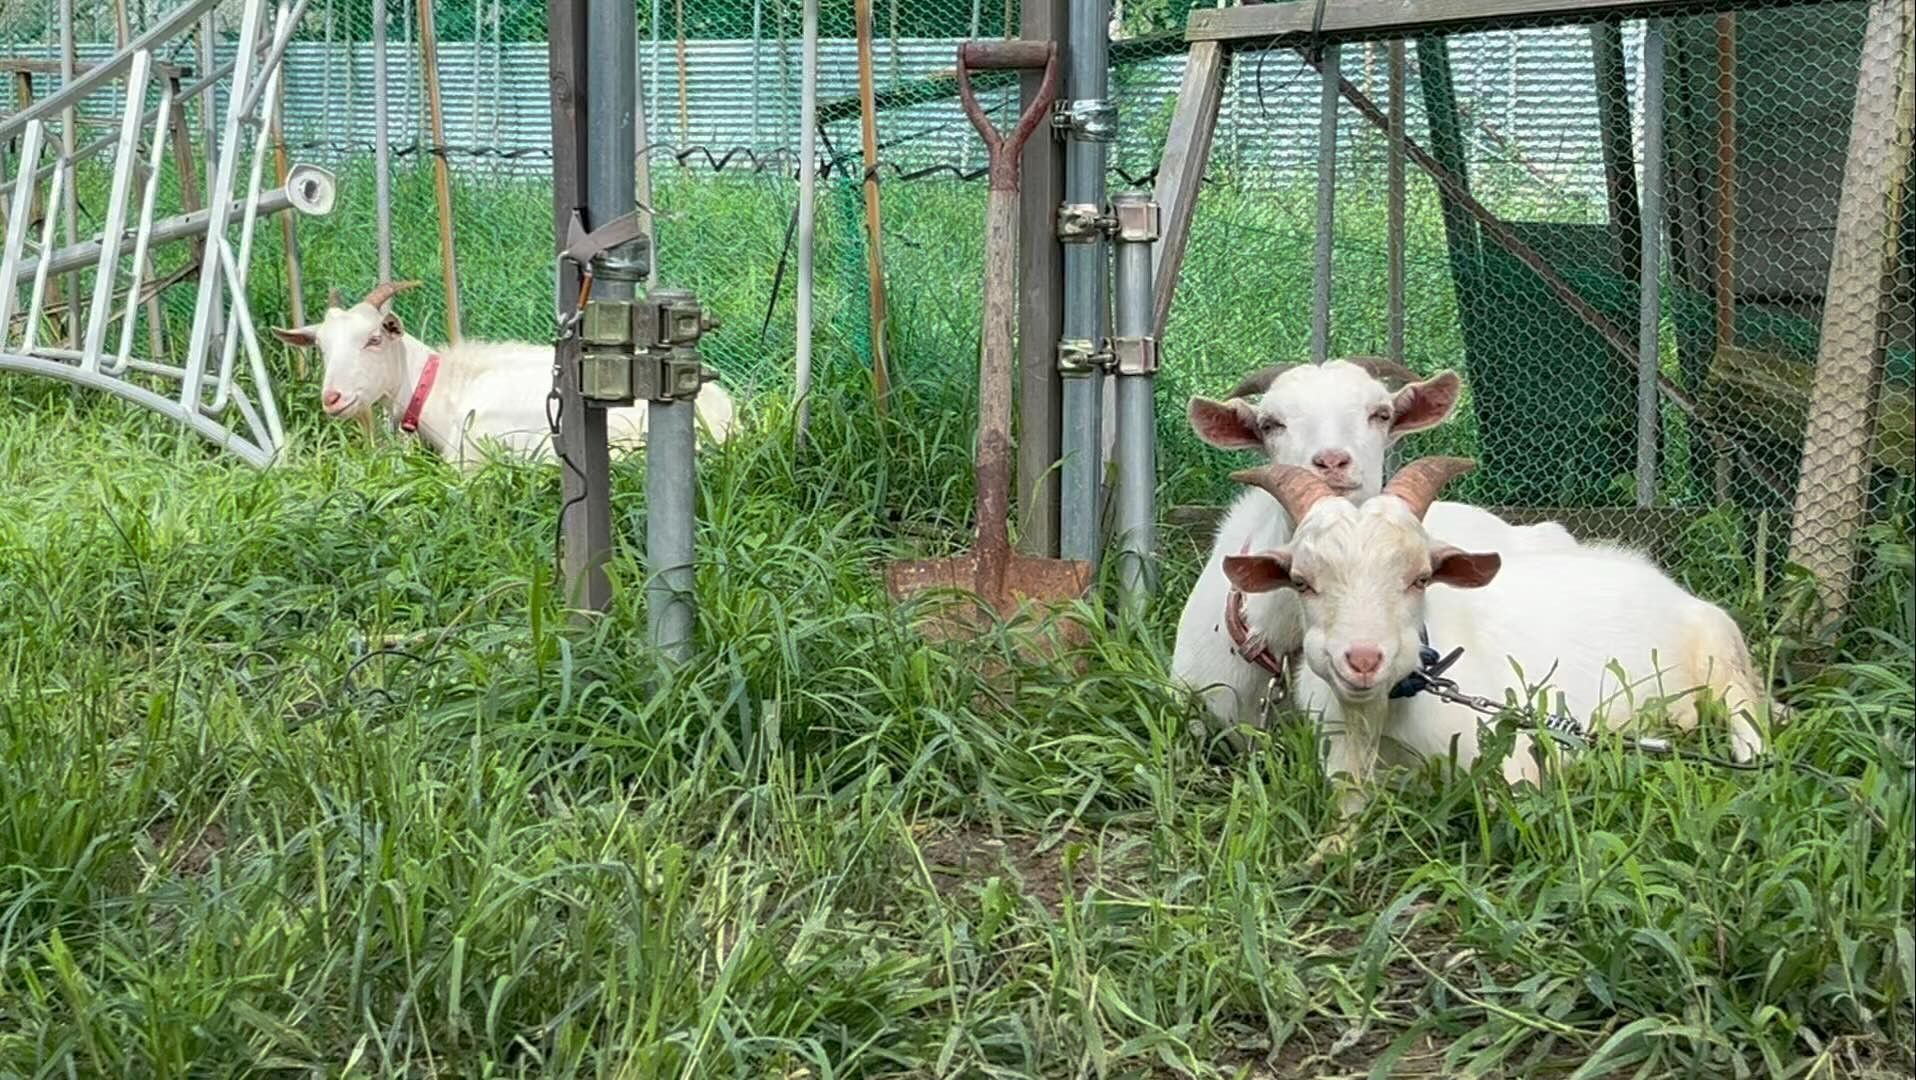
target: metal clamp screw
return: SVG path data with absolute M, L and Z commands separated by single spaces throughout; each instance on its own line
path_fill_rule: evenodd
M 1107 143 L 1117 139 L 1117 104 L 1109 99 L 1082 99 L 1058 103 L 1053 114 L 1053 126 L 1057 130 L 1081 141 Z
M 1066 377 L 1084 376 L 1109 368 L 1113 354 L 1107 349 L 1100 349 L 1091 341 L 1084 339 L 1066 339 L 1059 342 L 1057 349 L 1057 364 L 1059 373 Z
M 1060 206 L 1057 219 L 1057 237 L 1063 243 L 1082 243 L 1089 242 L 1108 233 L 1115 220 L 1096 204 L 1086 203 L 1065 203 Z

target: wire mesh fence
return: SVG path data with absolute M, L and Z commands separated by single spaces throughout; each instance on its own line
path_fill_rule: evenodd
M 1913 234 L 1907 2 L 1834 0 L 1614 20 L 1584 15 L 1521 28 L 1461 25 L 1414 37 L 1403 51 L 1407 134 L 1405 360 L 1415 370 L 1459 369 L 1470 390 L 1464 415 L 1406 450 L 1465 452 L 1483 463 L 1456 491 L 1478 504 L 1574 512 L 1584 529 L 1639 540 L 1692 512 L 1725 505 L 1797 557 L 1832 559 L 1876 513 L 1910 500 Z M 423 12 L 413 0 L 309 0 L 286 62 L 285 138 L 290 158 L 334 167 L 342 182 L 338 209 L 298 227 L 307 311 L 333 286 L 362 293 L 378 276 L 371 161 L 376 19 L 383 15 L 394 184 L 394 273 L 429 283 L 404 303 L 411 328 L 431 339 L 447 332 L 433 168 L 442 159 L 450 171 L 458 286 L 467 336 L 542 339 L 551 332 L 552 254 L 544 5 L 530 0 L 446 0 Z M 1160 433 L 1169 502 L 1215 502 L 1229 493 L 1226 463 L 1199 447 L 1180 419 L 1186 395 L 1220 393 L 1253 367 L 1308 356 L 1320 89 L 1314 50 L 1335 47 L 1346 86 L 1338 106 L 1331 354 L 1387 352 L 1387 34 L 1288 46 L 1235 42 L 1208 168 L 1164 344 Z M 829 0 L 821 5 L 817 335 L 825 379 L 857 378 L 885 345 L 898 383 L 923 388 L 968 386 L 976 353 L 985 159 L 946 78 L 959 40 L 1015 33 L 1020 12 L 1007 0 Z M 800 0 L 638 0 L 638 77 L 661 282 L 692 287 L 723 323 L 706 347 L 730 379 L 777 385 L 791 367 L 800 55 Z M 1150 188 L 1184 69 L 1188 0 L 1115 4 L 1112 81 L 1123 133 L 1111 156 L 1113 190 Z M 10 6 L 0 28 L 17 100 L 58 86 L 56 4 Z M 76 10 L 77 56 L 103 56 L 117 39 L 165 13 L 160 0 Z M 263 230 L 255 303 L 268 318 L 287 309 L 277 231 Z M 1658 248 L 1653 365 L 1640 358 L 1644 244 Z M 216 9 L 211 40 L 172 59 L 187 70 L 230 56 L 230 19 Z M 861 55 L 871 79 L 873 165 L 862 147 Z M 876 191 L 883 277 L 867 258 L 867 199 Z M 872 288 L 885 289 L 890 318 L 875 341 Z M 1001 86 L 986 101 L 1001 122 L 1014 96 Z M 1662 229 L 1644 229 L 1646 197 L 1662 203 Z M 438 133 L 423 58 L 436 62 Z

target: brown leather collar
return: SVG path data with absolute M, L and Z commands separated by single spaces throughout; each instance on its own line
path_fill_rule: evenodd
M 1281 657 L 1272 651 L 1267 643 L 1261 642 L 1254 650 L 1249 647 L 1251 634 L 1243 612 L 1244 597 L 1241 591 L 1234 588 L 1228 594 L 1224 616 L 1226 629 L 1230 636 L 1236 653 L 1240 658 L 1268 672 L 1278 685 L 1278 695 L 1285 691 L 1287 680 L 1286 657 Z

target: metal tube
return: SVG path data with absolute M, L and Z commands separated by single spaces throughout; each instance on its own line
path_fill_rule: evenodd
M 4 349 L 11 324 L 12 309 L 17 300 L 17 285 L 22 268 L 20 258 L 24 249 L 33 199 L 35 183 L 29 182 L 18 186 L 13 193 L 7 221 L 3 252 L 0 256 L 0 350 Z M 27 123 L 22 140 L 20 154 L 20 169 L 23 175 L 31 176 L 41 155 L 45 126 L 41 121 Z
M 1333 237 L 1336 177 L 1336 144 L 1338 124 L 1340 45 L 1330 44 L 1324 49 L 1321 67 L 1322 75 L 1316 204 L 1316 226 L 1310 349 L 1312 362 L 1322 364 L 1329 358 L 1332 286 Z
M 60 69 L 63 89 L 73 86 L 76 74 L 73 0 L 59 0 Z M 76 176 L 66 187 L 59 210 L 50 202 L 46 212 L 60 214 L 65 220 L 65 242 L 70 245 L 78 241 L 78 188 Z M 80 335 L 76 317 L 79 309 L 80 277 L 76 272 L 65 279 L 64 288 L 70 306 L 66 324 L 68 344 L 79 345 Z M 62 110 L 61 148 L 70 159 L 76 148 L 77 116 L 74 98 Z
M 149 251 L 151 246 L 154 226 L 153 217 L 167 142 L 164 135 L 168 128 L 173 100 L 171 83 L 162 82 L 155 131 L 136 230 L 135 250 L 127 290 L 122 332 L 115 359 L 101 369 L 108 374 L 118 374 L 126 369 L 130 361 L 140 291 L 146 270 L 150 264 Z M 156 311 L 157 304 L 149 304 L 149 313 Z
M 816 221 L 816 153 L 818 46 L 818 0 L 804 0 L 802 12 L 802 36 L 798 219 L 796 224 L 798 249 L 796 287 L 796 357 L 797 437 L 802 444 L 808 427 L 812 373 L 813 283 Z
M 1150 358 L 1148 365 L 1128 371 L 1121 355 L 1117 378 L 1119 467 L 1118 474 L 1119 583 L 1125 611 L 1134 616 L 1144 613 L 1157 582 L 1156 510 L 1155 505 L 1156 474 L 1154 388 L 1155 341 L 1151 341 L 1154 321 L 1153 284 L 1153 249 L 1157 234 L 1157 206 L 1148 196 L 1125 194 L 1113 201 L 1120 226 L 1116 239 L 1115 338 L 1124 349 L 1138 349 Z M 1127 218 L 1148 221 L 1148 228 L 1127 227 Z
M 34 275 L 23 338 L 22 351 L 29 353 L 35 351 L 38 329 L 42 316 L 50 265 L 43 263 Z M 53 242 L 58 214 L 52 209 L 59 201 L 66 186 L 70 181 L 70 169 L 64 161 L 58 161 L 56 165 L 48 194 L 40 241 L 41 250 L 46 250 Z
M 276 21 L 276 29 L 267 54 L 262 63 L 261 70 L 277 70 L 283 59 L 284 52 L 303 17 L 310 0 L 295 0 L 290 14 Z M 243 116 L 251 117 L 259 113 L 261 99 L 267 91 L 267 83 L 255 82 L 243 100 L 241 111 Z M 331 116 L 330 108 L 321 115 Z M 329 47 L 326 55 L 332 55 Z M 325 84 L 330 86 L 330 80 Z
M 196 407 L 200 397 L 200 384 L 210 344 L 219 331 L 220 317 L 215 310 L 224 310 L 219 287 L 219 259 L 206 258 L 200 277 L 194 318 L 185 365 L 187 373 L 182 389 L 182 402 L 189 407 Z M 217 162 L 208 202 L 212 212 L 209 221 L 209 252 L 213 238 L 225 235 L 239 155 L 242 118 L 237 101 L 229 97 L 229 107 L 224 119 Z M 243 7 L 237 62 L 233 74 L 233 86 L 240 87 L 251 83 L 254 46 L 257 41 L 264 0 L 250 0 Z
M 257 200 L 259 214 L 265 217 L 291 209 L 309 215 L 324 215 L 331 212 L 335 197 L 334 178 L 325 169 L 311 165 L 295 165 L 289 174 L 288 184 L 284 187 L 261 193 Z M 148 245 L 153 246 L 206 234 L 211 211 L 203 209 L 154 222 Z M 50 256 L 53 273 L 62 273 L 94 263 L 99 258 L 100 242 L 96 238 L 56 250 Z M 41 260 L 35 257 L 21 260 L 18 270 L 21 275 L 35 272 Z M 228 217 L 243 215 L 247 208 L 246 200 L 236 200 L 229 205 Z
M 119 258 L 124 236 L 130 189 L 136 172 L 140 114 L 150 72 L 151 54 L 142 52 L 136 54 L 127 79 L 125 104 L 119 142 L 102 233 L 102 245 L 95 272 L 94 291 L 84 334 L 82 366 L 97 370 L 110 318 L 112 295 L 119 268 Z M 78 295 L 73 293 L 73 314 L 78 312 Z
M 1405 45 L 1401 39 L 1391 41 L 1388 46 L 1387 275 L 1387 356 L 1400 364 L 1404 362 L 1406 305 L 1406 165 L 1405 142 Z
M 27 122 L 34 119 L 45 119 L 55 112 L 63 112 L 118 76 L 130 64 L 135 51 L 155 51 L 200 15 L 214 7 L 221 0 L 189 0 L 152 25 L 126 48 L 64 81 L 58 91 L 0 120 L 0 141 L 4 141 L 23 129 Z
M 1103 374 L 1094 367 L 1090 371 L 1064 373 L 1062 409 L 1062 465 L 1060 479 L 1060 556 L 1095 563 L 1102 553 L 1103 411 Z M 1105 337 L 1106 246 L 1102 234 L 1094 231 L 1090 237 L 1063 245 L 1063 287 L 1062 338 L 1079 346 L 1095 348 Z M 1083 116 L 1082 106 L 1104 102 L 1108 85 L 1108 0 L 1070 0 L 1068 24 L 1068 61 L 1065 86 L 1070 113 Z M 1104 134 L 1074 130 L 1066 140 L 1064 202 L 1103 210 L 1106 199 L 1106 143 Z
M 374 85 L 373 98 L 376 220 L 379 281 L 393 280 L 391 221 L 391 204 L 386 33 L 387 29 L 387 0 L 372 0 Z
M 241 241 L 238 260 L 224 260 L 226 272 L 233 275 L 227 284 L 233 299 L 225 323 L 218 378 L 215 387 L 215 397 L 205 407 L 214 414 L 223 411 L 229 405 L 234 365 L 240 341 L 235 332 L 241 330 L 245 289 L 251 266 L 252 247 L 258 219 L 257 204 L 249 195 L 260 190 L 271 127 L 262 121 L 256 125 L 244 206 L 241 218 Z M 273 67 L 262 84 L 270 94 L 276 95 L 280 82 L 281 68 Z M 278 8 L 278 29 L 288 29 L 288 11 L 283 1 Z M 211 240 L 224 246 L 226 239 L 223 232 Z
M 1660 276 L 1661 238 L 1664 209 L 1664 37 L 1659 20 L 1647 20 L 1644 44 L 1644 74 L 1642 96 L 1644 115 L 1642 170 L 1637 393 L 1637 503 L 1645 508 L 1653 505 L 1657 489 L 1659 339 L 1661 315 Z

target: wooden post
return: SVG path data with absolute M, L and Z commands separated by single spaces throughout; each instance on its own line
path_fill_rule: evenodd
M 1898 257 L 1903 190 L 1911 163 L 1911 126 L 1916 113 L 1910 82 L 1916 71 L 1916 0 L 1871 0 L 1863 43 L 1827 287 L 1817 361 L 1792 524 L 1791 558 L 1814 575 L 1829 620 L 1843 616 L 1854 569 L 1856 534 L 1865 516 L 1869 482 L 1868 451 L 1874 426 L 1870 415 L 1883 365 L 1884 347 L 1878 328 Z
M 867 257 L 873 368 L 872 376 L 875 399 L 880 416 L 884 414 L 889 390 L 887 350 L 887 311 L 882 254 L 882 236 L 877 168 L 876 113 L 871 34 L 871 0 L 855 0 L 862 153 L 865 171 L 864 188 L 865 217 L 868 236 Z
M 1160 207 L 1160 239 L 1154 251 L 1154 333 L 1162 342 L 1177 280 L 1187 247 L 1199 191 L 1213 141 L 1228 53 L 1219 42 L 1198 42 L 1188 50 L 1185 72 L 1169 127 L 1163 159 L 1158 172 L 1154 196 Z
M 295 326 L 303 326 L 307 323 L 303 295 L 303 277 L 293 213 L 279 214 L 286 268 L 290 318 Z M 283 108 L 285 80 L 282 73 L 271 115 L 276 183 L 283 187 L 290 169 L 285 142 Z M 302 347 L 295 350 L 295 377 L 303 381 L 308 375 L 308 350 Z
M 1019 552 L 1043 559 L 1058 556 L 1059 491 L 1055 469 L 1061 455 L 1062 393 L 1055 349 L 1062 332 L 1062 253 L 1056 234 L 1057 208 L 1063 200 L 1063 144 L 1049 131 L 1039 132 L 1026 142 L 1021 157 L 1019 269 L 1019 344 L 1020 366 L 1018 460 Z M 1060 68 L 1067 67 L 1065 24 L 1066 0 L 1026 0 L 1020 10 L 1020 38 L 1056 43 Z M 1041 74 L 1028 72 L 1022 78 L 1021 109 L 1035 97 L 1043 80 Z M 973 3 L 974 38 L 981 7 Z
M 172 154 L 175 163 L 182 211 L 190 213 L 202 208 L 197 174 L 180 78 L 176 71 L 170 78 L 172 94 L 176 104 L 169 127 Z M 188 242 L 195 264 L 202 262 L 204 255 L 204 238 L 196 236 Z M 212 90 L 204 92 L 210 97 Z
M 1735 227 L 1735 15 L 1727 12 L 1716 16 L 1717 63 L 1717 203 L 1715 276 L 1714 280 L 1716 351 L 1720 353 L 1735 346 L 1733 255 Z
M 456 344 L 462 340 L 462 322 L 460 313 L 449 166 L 446 156 L 442 103 L 437 66 L 436 41 L 432 0 L 420 0 L 418 6 L 419 34 L 435 175 L 439 235 L 446 302 L 447 333 L 449 342 Z
M 1639 206 L 1631 128 L 1631 111 L 1628 93 L 1621 28 L 1617 21 L 1606 21 L 1591 28 L 1600 134 L 1616 273 L 1626 276 L 1636 273 L 1641 263 L 1642 224 Z

